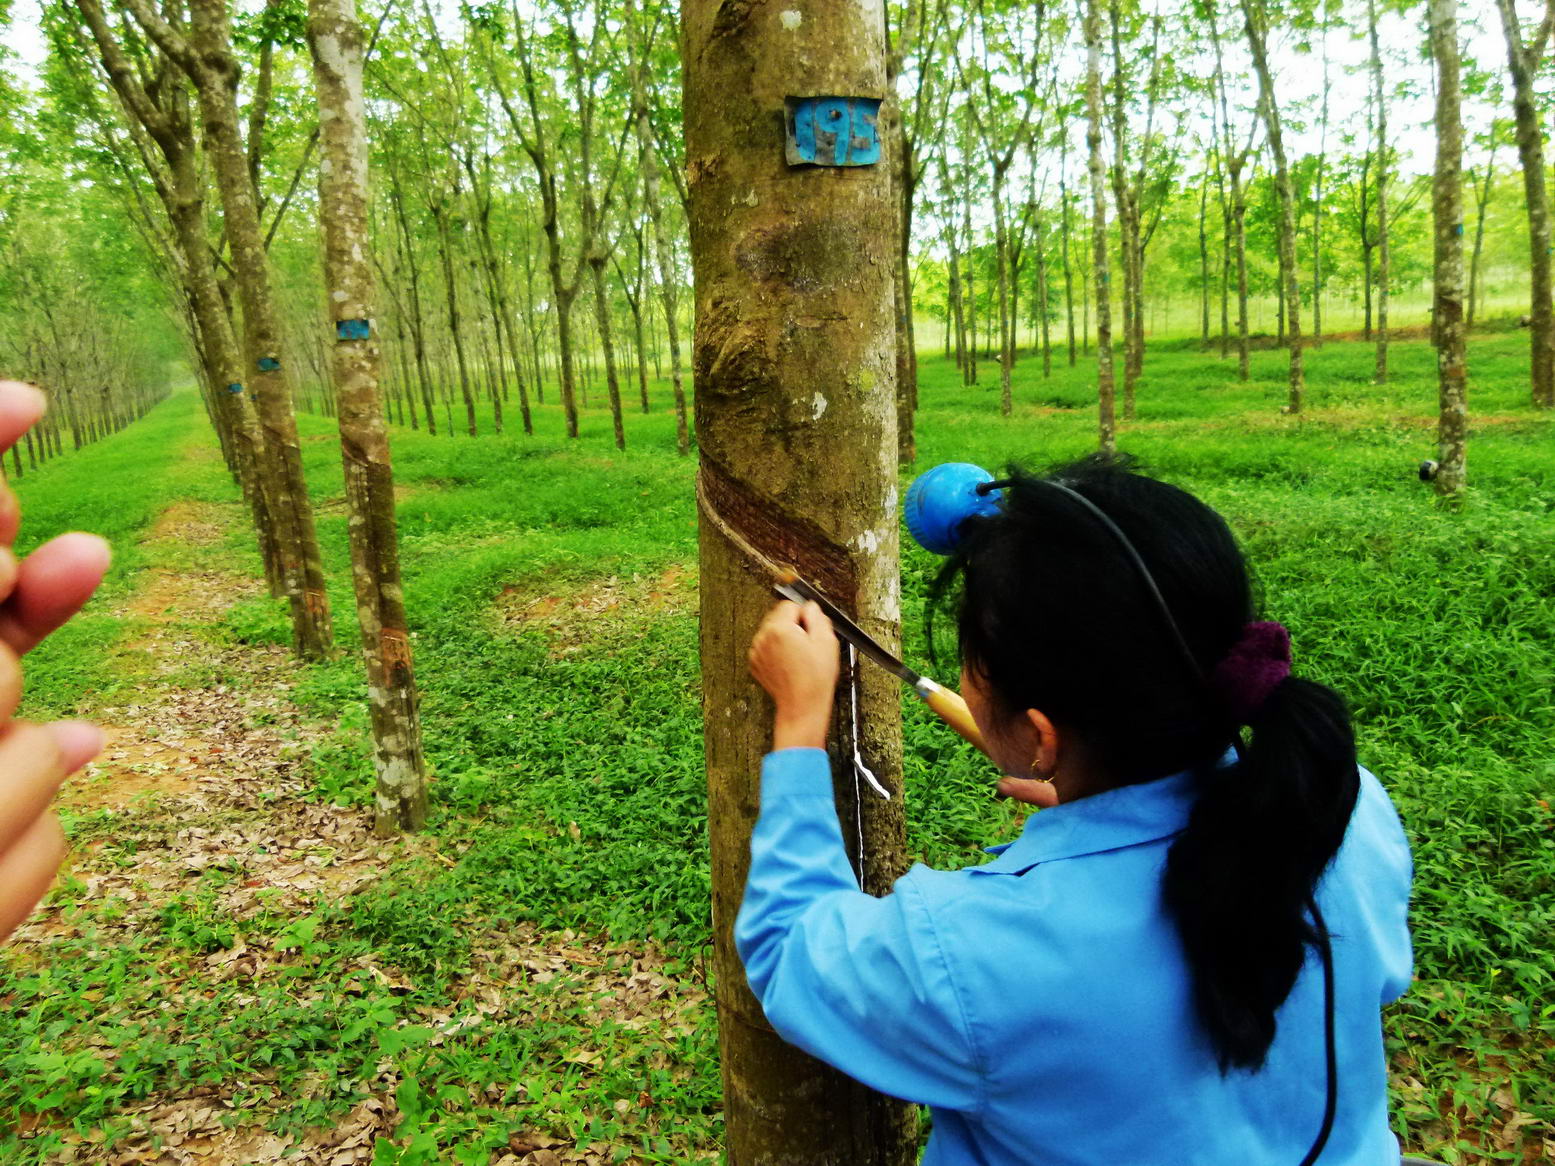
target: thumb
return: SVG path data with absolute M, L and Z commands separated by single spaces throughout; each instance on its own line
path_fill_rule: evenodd
M 1051 782 L 1025 778 L 1018 778 L 1005 776 L 999 781 L 997 787 L 997 796 L 1010 798 L 1015 801 L 1043 808 L 1049 808 L 1058 804 L 1059 800 L 1056 788 Z

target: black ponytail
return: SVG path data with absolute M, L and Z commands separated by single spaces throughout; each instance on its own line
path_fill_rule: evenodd
M 967 520 L 958 549 L 931 586 L 930 613 L 959 590 L 954 606 L 961 662 L 984 678 L 1002 714 L 1040 708 L 1063 730 L 1078 735 L 1113 785 L 1130 784 L 1193 769 L 1201 792 L 1187 827 L 1170 848 L 1162 895 L 1179 931 L 1192 978 L 1199 1017 L 1223 1071 L 1261 1067 L 1275 1033 L 1275 1014 L 1295 983 L 1308 946 L 1322 942 L 1305 907 L 1344 835 L 1359 790 L 1353 735 L 1342 698 L 1322 684 L 1287 676 L 1252 715 L 1250 739 L 1244 744 L 1222 694 L 1205 681 L 1238 642 L 1253 615 L 1252 587 L 1241 552 L 1220 515 L 1184 491 L 1133 472 L 1124 463 L 1088 459 L 1051 472 L 1069 491 L 1052 489 L 1047 480 L 1013 468 L 1000 514 Z M 1112 531 L 1068 491 L 1079 493 L 1109 516 L 1143 560 L 1197 667 L 1189 664 L 1140 571 Z M 1240 760 L 1218 764 L 1234 743 Z
M 1305 959 L 1307 946 L 1320 942 L 1306 908 L 1315 885 L 1342 842 L 1359 790 L 1353 733 L 1343 701 L 1331 688 L 1290 676 L 1275 689 L 1253 721 L 1251 736 L 1237 765 L 1200 771 L 1200 794 L 1187 825 L 1169 851 L 1162 893 L 1178 929 L 1192 973 L 1197 1010 L 1223 1069 L 1259 1069 L 1275 1036 L 1275 1013 L 1291 991 Z

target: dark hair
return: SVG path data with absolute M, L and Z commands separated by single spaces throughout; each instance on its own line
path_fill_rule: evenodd
M 1092 458 L 1060 467 L 1044 478 L 1013 467 L 999 514 L 967 519 L 959 546 L 931 585 L 930 623 L 936 606 L 954 604 L 962 663 L 983 678 L 1003 714 L 1037 707 L 1063 730 L 1075 734 L 1114 784 L 1132 784 L 1193 769 L 1200 793 L 1187 826 L 1170 847 L 1162 888 L 1192 974 L 1197 1011 L 1223 1070 L 1260 1068 L 1275 1034 L 1275 1012 L 1290 992 L 1316 934 L 1305 905 L 1343 838 L 1359 788 L 1353 735 L 1344 703 L 1330 688 L 1292 676 L 1282 681 L 1252 719 L 1250 740 L 1242 744 L 1239 727 L 1206 681 L 1254 616 L 1253 591 L 1243 556 L 1223 518 L 1187 492 L 1134 472 L 1127 462 Z M 1139 569 L 1104 521 L 1050 479 L 1085 497 L 1120 527 L 1147 567 L 1194 661 L 1191 668 Z M 1234 743 L 1240 754 L 1234 765 L 1216 765 Z

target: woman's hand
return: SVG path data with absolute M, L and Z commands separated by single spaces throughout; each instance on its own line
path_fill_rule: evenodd
M 839 671 L 838 643 L 829 620 L 817 603 L 799 605 L 785 600 L 777 604 L 769 613 L 753 638 L 748 658 L 751 674 L 772 698 L 775 708 L 773 750 L 798 747 L 824 748 Z
M 64 838 L 49 804 L 64 778 L 87 762 L 102 748 L 102 733 L 90 724 L 68 722 L 38 725 L 12 721 L 23 685 L 20 657 L 76 613 L 100 582 L 111 558 L 105 540 L 78 532 L 57 537 L 18 563 L 10 549 L 19 529 L 20 511 L 15 494 L 0 484 L 0 941 L 28 916 L 51 883 L 64 853 Z M 46 399 L 35 389 L 16 382 L 0 381 L 0 456 L 43 416 Z

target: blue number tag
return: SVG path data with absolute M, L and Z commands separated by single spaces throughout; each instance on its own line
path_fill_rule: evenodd
M 877 128 L 880 99 L 861 97 L 818 96 L 785 98 L 785 158 L 790 165 L 864 166 L 876 164 L 882 154 Z
M 337 340 L 343 341 L 352 340 L 365 340 L 370 338 L 370 324 L 368 320 L 363 319 L 337 320 Z

